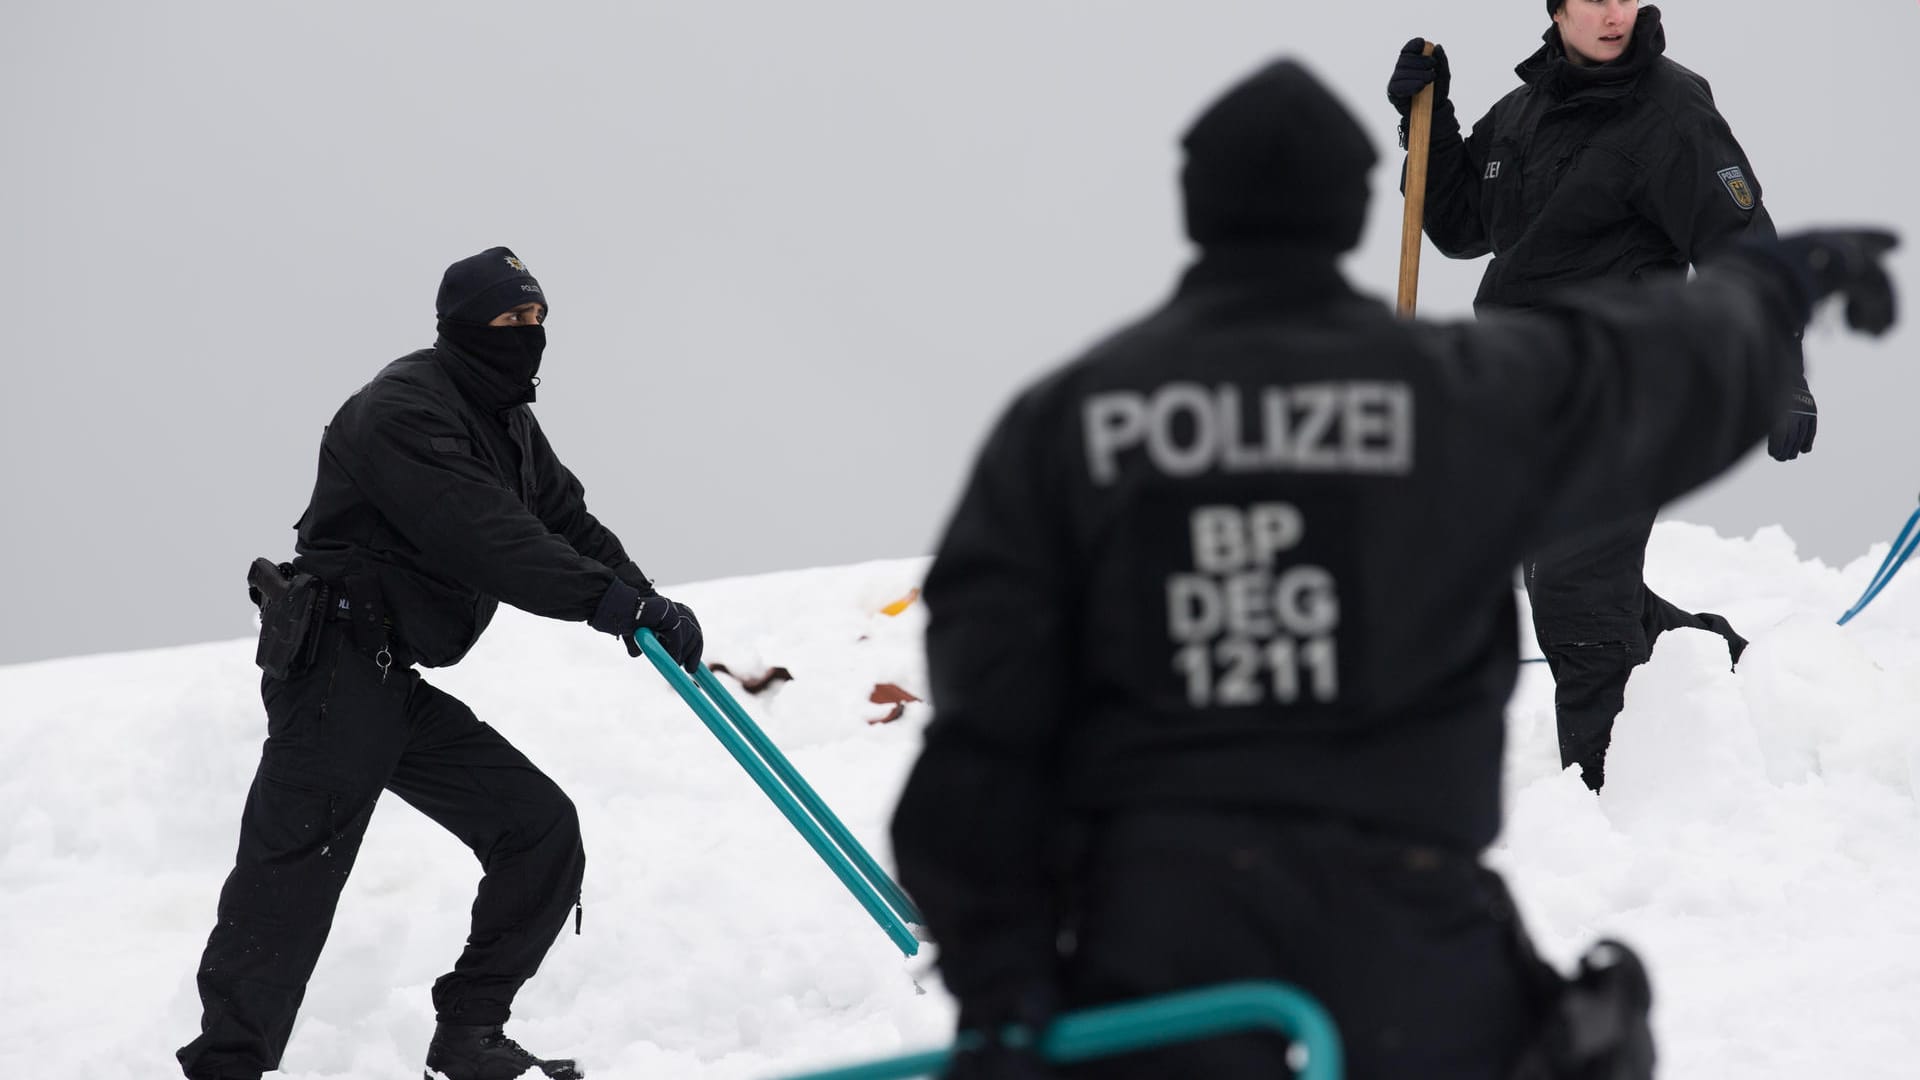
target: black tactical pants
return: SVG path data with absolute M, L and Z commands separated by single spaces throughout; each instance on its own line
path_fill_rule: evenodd
M 1685 627 L 1707 630 L 1724 636 L 1735 663 L 1747 644 L 1720 615 L 1686 612 L 1650 591 L 1644 581 L 1644 559 L 1655 516 L 1650 514 L 1610 525 L 1565 541 L 1535 556 L 1524 569 L 1536 635 L 1555 680 L 1555 706 L 1562 766 L 1581 765 L 1586 786 L 1599 791 L 1604 779 L 1604 760 L 1631 669 L 1649 660 L 1654 642 L 1666 630 Z
M 1077 1008 L 1242 979 L 1275 979 L 1309 992 L 1330 1012 L 1344 1041 L 1349 1080 L 1484 1080 L 1508 1075 L 1547 1008 L 1554 976 L 1532 955 L 1501 880 L 1471 856 L 1380 837 L 1341 824 L 1191 810 L 1132 815 L 1099 829 L 1081 891 L 1076 946 L 1066 965 L 1067 1006 Z M 1283 1037 L 1258 1034 L 1222 1038 L 1087 1063 L 1066 1071 L 1075 1080 L 1290 1077 Z
M 466 947 L 456 964 L 432 989 L 438 1019 L 463 1024 L 502 1023 L 518 990 L 535 972 L 579 897 L 585 860 L 574 806 L 556 785 L 462 702 L 429 685 L 411 668 L 396 665 L 385 677 L 373 659 L 345 641 L 344 623 L 328 623 L 313 667 L 286 680 L 262 680 L 269 732 L 242 817 L 236 861 L 220 895 L 217 920 L 197 974 L 203 1007 L 202 1034 L 177 1054 L 188 1078 L 249 1080 L 277 1067 L 378 796 L 386 788 L 446 828 L 471 849 L 484 866 Z

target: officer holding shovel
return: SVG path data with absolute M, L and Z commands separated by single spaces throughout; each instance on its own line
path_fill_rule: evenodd
M 556 784 L 462 702 L 428 683 L 415 668 L 453 665 L 470 650 L 501 602 L 617 635 L 637 657 L 636 629 L 652 629 L 675 660 L 692 671 L 701 655 L 702 633 L 692 610 L 657 593 L 616 536 L 587 511 L 582 484 L 556 457 L 531 409 L 545 342 L 546 294 L 514 252 L 498 246 L 450 265 L 438 291 L 436 344 L 391 362 L 341 407 L 321 439 L 318 474 L 290 565 L 260 560 L 250 581 L 263 605 L 260 659 L 269 735 L 241 818 L 238 851 L 198 973 L 203 1029 L 177 1056 L 186 1076 L 198 1080 L 251 1080 L 277 1068 L 377 798 L 388 790 L 460 838 L 484 866 L 465 952 L 432 989 L 437 1022 L 425 1059 L 429 1074 L 447 1080 L 483 1080 L 541 1074 L 562 1080 L 585 1075 L 571 1060 L 544 1060 L 522 1049 L 502 1031 L 517 991 L 534 973 L 571 912 L 578 922 L 584 855 L 575 808 Z
M 1464 139 L 1450 96 L 1450 68 L 1443 48 L 1424 56 L 1420 39 L 1405 45 L 1388 85 L 1388 98 L 1406 117 L 1413 95 L 1429 84 L 1434 88 L 1431 149 L 1424 211 L 1425 233 L 1445 256 L 1466 259 L 1492 254 L 1474 304 L 1480 313 L 1538 308 L 1558 293 L 1602 283 L 1674 277 L 1743 239 L 1776 235 L 1751 166 L 1702 78 L 1665 56 L 1667 40 L 1659 9 L 1629 0 L 1546 0 L 1551 20 L 1542 46 L 1516 69 L 1524 84 L 1497 102 Z M 1600 790 L 1612 727 L 1632 668 L 1648 660 L 1655 641 L 1664 631 L 1689 627 L 1722 635 L 1736 664 L 1747 643 L 1720 615 L 1683 610 L 1651 591 L 1642 578 L 1646 547 L 1656 515 L 1650 506 L 1528 553 L 1523 562 L 1535 633 L 1556 682 L 1556 714 L 1563 767 L 1578 766 L 1589 789 Z M 1784 388 L 1766 446 L 1782 462 L 1812 450 L 1818 416 L 1803 374 Z M 1601 446 L 1621 436 L 1596 434 Z

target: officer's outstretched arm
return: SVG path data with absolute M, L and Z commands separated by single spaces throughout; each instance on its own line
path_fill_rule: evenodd
M 1667 503 L 1719 474 L 1768 434 L 1784 395 L 1800 373 L 1796 338 L 1817 301 L 1836 293 L 1846 296 L 1849 323 L 1872 334 L 1885 331 L 1894 319 L 1894 290 L 1880 260 L 1894 244 L 1891 234 L 1836 231 L 1798 234 L 1773 243 L 1744 245 L 1703 270 L 1695 282 L 1638 286 L 1593 286 L 1560 295 L 1542 309 L 1457 330 L 1454 356 L 1495 364 L 1512 392 L 1506 400 L 1529 431 L 1522 447 L 1529 457 L 1534 544 Z

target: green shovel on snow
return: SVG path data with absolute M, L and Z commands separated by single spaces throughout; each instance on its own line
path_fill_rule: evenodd
M 922 917 L 901 888 L 886 873 L 704 664 L 691 676 L 674 661 L 650 630 L 642 627 L 634 635 L 636 643 L 661 674 L 760 787 L 906 956 L 916 955 L 920 941 L 911 928 L 922 923 Z

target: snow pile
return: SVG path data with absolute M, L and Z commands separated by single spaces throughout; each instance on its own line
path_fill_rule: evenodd
M 1543 952 L 1564 965 L 1602 933 L 1637 944 L 1653 964 L 1665 1073 L 1685 1077 L 1897 1076 L 1920 1059 L 1920 1029 L 1908 1016 L 1920 993 L 1920 570 L 1910 570 L 1845 630 L 1831 624 L 1863 588 L 1884 549 L 1838 571 L 1799 559 L 1778 529 L 1741 542 L 1671 523 L 1656 530 L 1649 580 L 1682 606 L 1724 613 L 1755 643 L 1734 675 L 1718 637 L 1673 633 L 1632 682 L 1600 799 L 1556 767 L 1548 676 L 1530 664 L 1510 712 L 1509 825 L 1492 858 L 1509 875 Z M 471 659 L 430 679 L 465 699 L 567 788 L 581 810 L 589 856 L 583 936 L 564 935 L 518 1005 L 512 1033 L 536 1052 L 575 1054 L 597 1076 L 764 1077 L 934 1045 L 947 1038 L 954 1012 L 925 956 L 906 961 L 652 669 L 593 632 L 505 611 Z M 196 1030 L 195 970 L 264 728 L 248 641 L 0 667 L 0 926 L 7 927 L 0 1079 L 73 1074 L 108 1080 L 174 1075 L 170 1053 Z M 736 694 L 851 829 L 887 864 L 886 823 L 930 708 L 911 704 L 896 723 L 868 695 L 882 681 L 925 696 L 921 604 L 890 618 L 879 611 L 917 585 L 926 561 L 904 560 L 676 587 L 709 628 L 708 658 L 747 676 L 778 664 L 795 676 L 757 695 Z M 459 951 L 478 866 L 458 843 L 395 799 L 377 812 L 284 1063 L 292 1080 L 413 1075 L 433 1023 L 427 988 Z
M 1530 665 L 1510 711 L 1508 825 L 1491 858 L 1508 875 L 1543 953 L 1565 966 L 1597 935 L 1617 936 L 1639 947 L 1653 968 L 1663 1072 L 1681 1077 L 1910 1076 L 1920 1055 L 1920 1026 L 1912 1022 L 1913 1003 L 1920 1000 L 1920 751 L 1920 573 L 1911 567 L 1845 629 L 1833 622 L 1857 598 L 1885 554 L 1884 545 L 1840 572 L 1798 560 L 1781 530 L 1764 528 L 1751 541 L 1726 541 L 1705 528 L 1669 523 L 1657 527 L 1649 557 L 1648 583 L 1683 607 L 1720 612 L 1753 642 L 1734 674 L 1720 638 L 1701 631 L 1668 633 L 1629 684 L 1600 798 L 1589 795 L 1572 772 L 1556 774 L 1550 679 L 1542 665 Z

